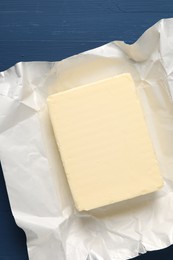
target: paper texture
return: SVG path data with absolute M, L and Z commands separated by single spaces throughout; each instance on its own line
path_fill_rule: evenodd
M 18 225 L 25 231 L 27 238 L 27 244 L 30 260 L 112 260 L 122 260 L 132 258 L 149 250 L 163 249 L 173 243 L 173 132 L 173 19 L 166 19 L 161 21 L 145 32 L 143 36 L 135 43 L 131 45 L 116 41 L 100 47 L 69 58 L 59 62 L 35 62 L 19 63 L 6 71 L 0 73 L 0 156 L 8 193 L 13 214 Z M 126 72 L 130 73 L 135 81 L 136 86 L 152 138 L 165 183 L 164 188 L 157 192 L 141 197 L 86 212 L 79 212 L 75 209 L 67 183 L 53 134 L 47 110 L 46 99 L 48 95 L 64 90 L 72 88 Z

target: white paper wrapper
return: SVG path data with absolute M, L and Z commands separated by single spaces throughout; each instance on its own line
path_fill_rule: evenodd
M 12 210 L 17 224 L 25 231 L 27 238 L 27 244 L 30 260 L 116 260 L 129 259 L 147 251 L 164 248 L 173 243 L 173 19 L 167 19 L 159 22 L 148 30 L 144 34 L 135 44 L 131 45 L 116 41 L 100 47 L 69 58 L 59 62 L 37 62 L 19 63 L 6 71 L 0 73 L 0 157 Z M 74 207 L 70 192 L 68 187 L 48 116 L 46 101 L 47 95 L 129 71 L 135 81 L 136 86 L 150 131 L 165 182 L 164 188 L 157 192 L 141 197 L 104 207 L 88 212 L 77 212 Z

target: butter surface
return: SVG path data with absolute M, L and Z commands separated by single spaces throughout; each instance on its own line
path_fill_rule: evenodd
M 162 187 L 163 183 L 158 164 L 139 100 L 136 93 L 134 83 L 129 73 L 121 75 L 91 84 L 68 90 L 48 97 L 48 104 L 49 112 L 57 143 L 74 201 L 78 210 L 88 210 L 116 202 L 128 199 L 155 191 Z

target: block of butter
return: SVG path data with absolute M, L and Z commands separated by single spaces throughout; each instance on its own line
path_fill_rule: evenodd
M 142 109 L 136 92 L 134 82 L 130 74 L 122 74 L 117 76 L 65 91 L 52 95 L 48 97 L 48 108 L 55 136 L 67 178 L 76 207 L 79 211 L 84 210 L 88 210 L 128 199 L 155 191 L 162 187 L 163 183 L 158 164 L 149 134 Z

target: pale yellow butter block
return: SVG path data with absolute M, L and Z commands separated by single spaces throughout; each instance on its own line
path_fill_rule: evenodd
M 155 191 L 162 187 L 163 183 L 158 164 L 139 100 L 137 96 L 133 80 L 129 74 L 121 74 L 121 75 L 101 81 L 69 90 L 48 97 L 48 106 L 51 120 L 67 178 L 76 206 L 79 211 L 84 210 L 88 210 L 116 202 L 128 199 Z

